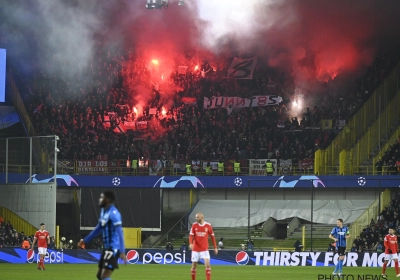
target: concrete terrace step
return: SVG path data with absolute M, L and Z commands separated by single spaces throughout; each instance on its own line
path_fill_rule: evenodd
M 258 250 L 263 250 L 275 248 L 291 248 L 297 239 L 275 240 L 271 239 L 263 239 L 254 239 L 255 248 Z M 231 248 L 240 249 L 241 244 L 245 244 L 247 239 L 242 238 L 234 239 L 224 239 L 224 244 L 225 248 Z M 313 239 L 313 249 L 317 249 L 325 251 L 330 243 L 329 239 L 326 238 L 322 239 Z M 176 240 L 172 241 L 174 247 L 181 245 L 183 240 L 188 240 L 186 239 L 182 239 L 180 240 Z M 308 237 L 305 241 L 306 243 L 306 249 L 311 247 L 310 246 L 311 241 Z M 212 248 L 212 243 L 210 239 L 209 244 Z

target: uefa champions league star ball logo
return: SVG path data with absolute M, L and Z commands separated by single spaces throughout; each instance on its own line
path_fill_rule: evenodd
M 364 177 L 360 177 L 359 176 L 358 181 L 359 186 L 364 186 L 366 183 L 366 179 Z
M 247 264 L 249 260 L 249 258 L 248 254 L 244 251 L 240 251 L 236 256 L 236 260 L 237 264 L 242 265 L 247 265 Z
M 119 186 L 121 182 L 120 178 L 116 177 L 115 176 L 112 180 L 112 184 L 115 186 Z
M 126 255 L 127 261 L 129 264 L 133 264 L 137 263 L 137 262 L 139 259 L 139 253 L 135 250 L 130 250 Z
M 237 186 L 241 186 L 242 184 L 242 179 L 238 177 L 234 179 L 234 184 Z

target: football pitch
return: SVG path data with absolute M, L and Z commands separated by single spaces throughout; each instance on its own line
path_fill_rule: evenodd
M 240 280 L 244 279 L 249 280 L 257 279 L 286 280 L 314 280 L 331 279 L 332 275 L 333 267 L 287 267 L 253 266 L 212 266 L 212 280 Z M 56 280 L 85 280 L 96 279 L 97 265 L 83 264 L 74 265 L 70 264 L 48 264 L 45 271 L 40 271 L 36 269 L 36 264 L 0 264 L 0 279 L 35 280 L 41 280 L 45 279 Z M 120 265 L 120 269 L 116 270 L 113 274 L 112 280 L 136 280 L 158 279 L 173 280 L 191 280 L 190 265 Z M 380 280 L 381 268 L 374 268 L 344 267 L 343 270 L 344 277 L 340 279 L 357 280 Z M 199 266 L 197 273 L 197 280 L 205 280 L 204 266 Z M 396 279 L 394 268 L 387 268 L 388 279 Z M 336 277 L 332 279 L 339 279 L 340 278 Z

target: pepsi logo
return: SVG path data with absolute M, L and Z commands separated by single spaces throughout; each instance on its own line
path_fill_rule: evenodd
M 27 252 L 27 261 L 28 263 L 32 263 L 34 262 L 35 254 L 33 249 L 29 249 Z
M 249 259 L 249 258 L 248 254 L 244 251 L 239 251 L 241 252 L 238 252 L 236 256 L 236 260 L 237 264 L 242 265 L 246 265 L 248 263 Z
M 127 261 L 129 264 L 133 264 L 137 263 L 137 262 L 139 259 L 139 253 L 135 250 L 132 250 L 128 251 L 128 252 L 126 256 L 127 260 Z

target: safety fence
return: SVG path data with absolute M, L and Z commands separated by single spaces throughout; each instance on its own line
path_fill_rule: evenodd
M 147 159 L 131 160 L 121 159 L 119 160 L 88 160 L 62 161 L 64 167 L 58 167 L 58 174 L 67 174 L 114 175 L 131 175 L 135 176 L 160 175 L 201 175 L 220 176 L 243 175 L 310 175 L 314 174 L 314 159 L 305 159 L 296 162 L 290 159 L 271 159 L 215 160 L 200 161 L 170 160 L 145 160 Z M 42 172 L 41 166 L 19 165 L 8 165 L 8 172 L 11 173 L 25 174 L 29 173 L 29 169 L 32 168 L 32 174 L 53 174 L 52 169 L 45 170 L 48 172 Z M 0 173 L 6 172 L 6 164 L 0 164 Z

